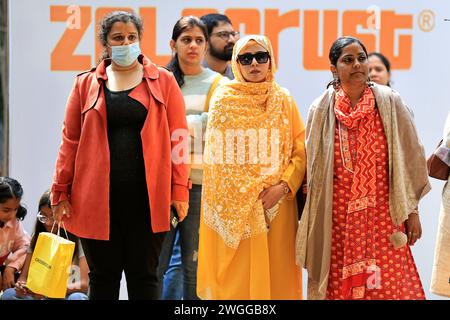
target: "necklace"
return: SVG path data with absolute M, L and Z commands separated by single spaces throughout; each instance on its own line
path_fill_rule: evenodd
M 140 67 L 141 65 L 138 61 L 137 63 L 132 65 L 133 66 L 127 67 L 122 67 L 116 68 L 118 67 L 113 64 L 111 64 L 111 71 L 116 72 L 124 73 L 126 72 L 130 72 L 134 71 Z

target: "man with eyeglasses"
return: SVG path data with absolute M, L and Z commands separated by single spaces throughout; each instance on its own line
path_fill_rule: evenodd
M 234 31 L 231 21 L 226 15 L 213 13 L 205 15 L 200 18 L 205 24 L 207 26 L 209 37 L 208 44 L 209 42 L 209 47 L 203 62 L 203 66 L 211 69 L 223 75 L 232 80 L 234 78 L 229 61 L 231 60 L 233 48 L 235 43 L 239 38 L 239 32 Z

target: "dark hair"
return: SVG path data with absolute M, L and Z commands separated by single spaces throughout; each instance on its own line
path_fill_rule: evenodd
M 38 235 L 42 232 L 47 232 L 47 231 L 44 225 L 40 221 L 36 219 L 34 230 L 32 238 L 30 242 L 30 247 L 33 251 L 34 250 L 36 243 Z M 51 208 L 50 194 L 51 194 L 50 190 L 48 190 L 44 192 L 39 201 L 38 210 L 39 212 L 42 208 L 46 207 Z
M 362 48 L 367 56 L 368 54 L 366 48 L 362 42 L 358 39 L 354 37 L 348 36 L 343 36 L 334 41 L 330 49 L 329 54 L 329 59 L 330 63 L 334 66 L 336 66 L 339 58 L 342 54 L 343 49 L 349 45 L 355 43 L 355 42 L 359 44 Z M 331 84 L 335 88 L 339 85 L 340 81 L 339 79 L 334 79 L 327 85 L 327 89 Z
M 51 197 L 51 192 L 49 189 L 44 192 L 39 201 L 38 210 L 38 211 L 41 210 L 42 207 L 46 207 L 51 208 L 51 200 L 50 195 Z
M 114 11 L 104 17 L 100 23 L 99 28 L 98 37 L 104 49 L 101 59 L 102 60 L 109 57 L 106 49 L 107 45 L 107 37 L 114 23 L 119 22 L 127 23 L 132 22 L 135 26 L 138 32 L 139 39 L 143 38 L 142 37 L 143 31 L 143 23 L 139 16 L 136 15 L 136 14 L 124 11 Z
M 183 32 L 194 27 L 199 27 L 202 31 L 205 37 L 205 41 L 209 40 L 208 39 L 208 35 L 205 24 L 198 18 L 194 16 L 187 16 L 179 19 L 173 27 L 172 38 L 173 41 L 177 41 L 177 40 Z M 171 60 L 167 65 L 167 67 L 174 75 L 180 88 L 184 83 L 184 74 L 180 67 L 178 58 L 178 54 L 175 54 Z
M 0 203 L 4 203 L 10 199 L 17 199 L 20 201 L 23 195 L 23 190 L 21 184 L 16 180 L 12 178 L 8 177 L 0 177 Z M 28 210 L 21 205 L 20 204 L 16 214 L 16 219 L 20 220 L 24 220 Z
M 211 34 L 213 29 L 221 22 L 224 22 L 229 24 L 232 25 L 231 21 L 230 20 L 226 15 L 215 13 L 211 13 L 200 17 L 200 20 L 206 25 L 208 34 L 209 35 Z
M 43 223 L 41 223 L 37 218 L 36 220 L 34 230 L 31 241 L 30 242 L 30 250 L 34 250 L 38 237 L 41 232 L 48 232 Z M 51 208 L 51 192 L 50 190 L 46 190 L 42 195 L 39 201 L 38 209 L 38 213 L 44 207 L 52 209 Z M 68 232 L 67 233 L 69 240 L 75 242 L 75 245 L 74 256 L 78 254 L 78 237 Z M 65 234 L 63 230 L 64 235 L 65 237 Z
M 372 52 L 367 56 L 369 57 L 373 56 L 378 57 L 383 64 L 386 68 L 387 71 L 390 75 L 391 70 L 391 66 L 389 61 L 382 53 L 376 52 Z M 390 82 L 388 80 L 387 86 L 390 86 Z

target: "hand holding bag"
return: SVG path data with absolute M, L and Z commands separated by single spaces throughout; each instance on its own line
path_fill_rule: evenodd
M 41 232 L 38 237 L 32 257 L 27 280 L 27 286 L 32 292 L 52 298 L 66 298 L 67 284 L 71 265 L 75 247 L 75 243 L 69 240 L 64 225 L 63 226 L 67 239 L 60 236 L 60 225 L 58 222 L 58 230 L 57 234 L 46 232 Z

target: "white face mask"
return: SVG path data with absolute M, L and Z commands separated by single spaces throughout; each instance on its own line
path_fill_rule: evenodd
M 109 46 L 112 50 L 112 60 L 118 65 L 124 67 L 131 65 L 138 57 L 141 53 L 141 50 L 139 46 L 139 42 L 136 42 L 129 45 L 117 46 Z

